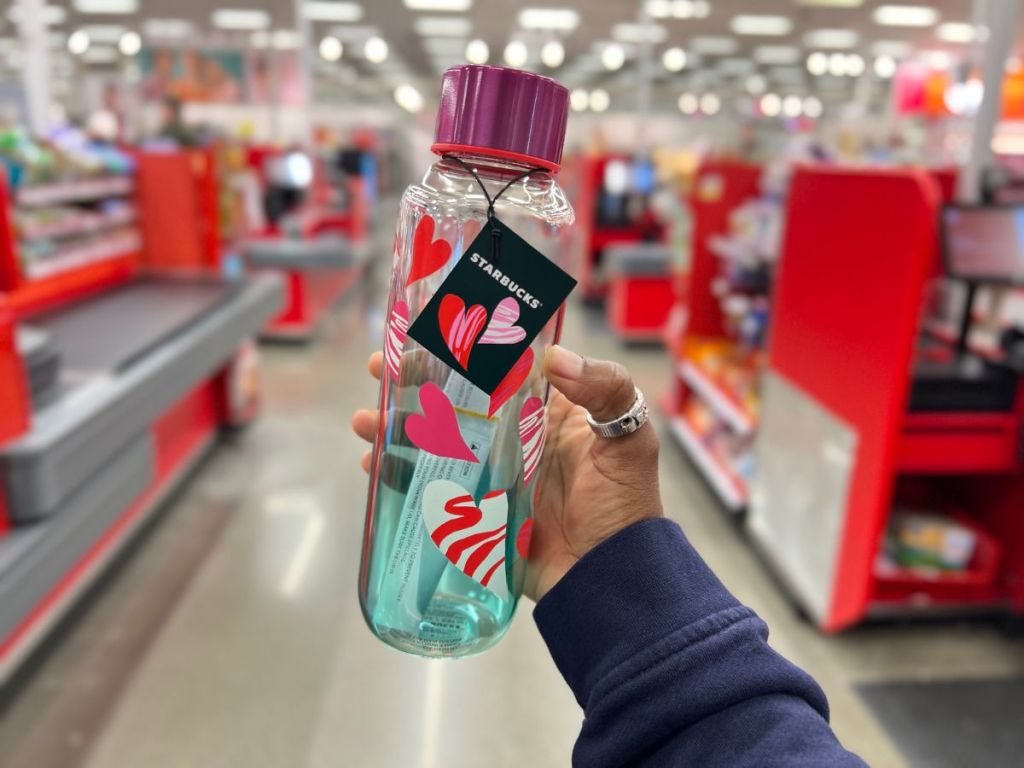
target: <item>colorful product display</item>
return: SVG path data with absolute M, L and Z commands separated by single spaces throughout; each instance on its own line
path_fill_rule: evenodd
M 361 602 L 368 625 L 379 638 L 402 651 L 433 657 L 463 656 L 486 650 L 506 632 L 523 587 L 538 466 L 543 449 L 547 386 L 539 369 L 545 347 L 558 341 L 563 301 L 575 282 L 564 273 L 557 235 L 573 221 L 573 212 L 553 175 L 560 163 L 568 108 L 568 91 L 554 81 L 528 73 L 491 66 L 463 66 L 450 69 L 444 77 L 434 151 L 443 157 L 403 196 L 397 230 L 385 338 L 380 410 L 384 418 L 373 453 L 360 587 Z

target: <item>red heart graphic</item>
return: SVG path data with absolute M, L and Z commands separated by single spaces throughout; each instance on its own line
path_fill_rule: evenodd
M 454 294 L 446 294 L 441 300 L 438 312 L 438 322 L 443 337 L 448 347 L 463 369 L 468 370 L 468 360 L 471 352 L 487 321 L 487 310 L 481 305 L 472 305 L 467 311 L 464 300 Z
M 457 415 L 449 399 L 442 389 L 432 382 L 428 382 L 419 389 L 418 395 L 423 414 L 410 414 L 405 421 L 405 432 L 410 441 L 418 448 L 434 455 L 475 463 L 480 463 L 466 443 L 459 426 Z
M 533 367 L 534 355 L 532 348 L 527 348 L 512 368 L 491 394 L 488 415 L 492 416 L 513 396 L 528 376 Z
M 425 215 L 420 220 L 416 228 L 413 241 L 412 265 L 407 280 L 407 286 L 438 271 L 447 263 L 451 255 L 452 249 L 451 245 L 443 239 L 434 240 L 435 223 L 432 217 Z
M 516 549 L 519 555 L 524 559 L 529 557 L 530 548 L 533 530 L 534 526 L 534 522 L 532 518 L 528 518 L 522 525 L 516 537 Z

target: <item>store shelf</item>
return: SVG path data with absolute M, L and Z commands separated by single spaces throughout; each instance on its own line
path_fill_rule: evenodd
M 734 396 L 711 378 L 695 363 L 685 359 L 678 364 L 679 375 L 688 386 L 721 418 L 736 432 L 742 436 L 751 435 L 756 429 L 756 421 L 736 400 Z
M 137 232 L 84 245 L 68 247 L 56 255 L 25 265 L 23 271 L 26 278 L 30 280 L 37 280 L 50 278 L 62 273 L 99 262 L 116 259 L 139 249 L 141 245 L 141 240 Z
M 738 479 L 734 477 L 704 445 L 683 416 L 672 416 L 669 421 L 671 432 L 705 478 L 725 506 L 732 512 L 739 512 L 747 505 L 747 489 Z
M 54 239 L 94 234 L 113 227 L 132 224 L 136 221 L 137 213 L 131 206 L 121 210 L 107 214 L 86 214 L 70 217 L 65 220 L 22 228 L 19 234 L 22 241 L 42 239 Z
M 134 179 L 129 176 L 107 177 L 24 187 L 17 190 L 16 201 L 19 206 L 40 206 L 92 201 L 131 194 L 134 189 Z

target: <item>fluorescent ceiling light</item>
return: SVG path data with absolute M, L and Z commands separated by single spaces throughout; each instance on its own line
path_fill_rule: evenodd
M 570 96 L 570 106 L 573 111 L 579 112 L 585 111 L 588 107 L 589 103 L 589 93 L 584 89 L 579 88 L 571 91 Z
M 297 31 L 289 29 L 278 29 L 271 32 L 271 44 L 273 48 L 280 50 L 293 50 L 300 47 L 302 40 L 301 36 Z
M 804 42 L 809 48 L 843 49 L 855 47 L 859 41 L 859 37 L 856 31 L 849 29 L 838 28 L 836 29 L 819 29 L 809 31 L 804 37 Z
M 557 68 L 563 64 L 565 57 L 565 49 L 561 42 L 554 40 L 550 40 L 542 48 L 540 54 L 541 61 L 547 68 Z
M 101 43 L 117 43 L 126 31 L 125 27 L 118 25 L 87 25 L 82 28 L 88 35 L 91 41 Z
M 110 63 L 118 60 L 118 53 L 117 49 L 111 46 L 103 46 L 99 47 L 90 47 L 82 56 L 83 60 L 90 63 Z
M 731 20 L 730 27 L 735 34 L 742 35 L 771 36 L 780 36 L 788 34 L 792 31 L 793 23 L 788 17 L 775 15 L 738 15 Z
M 264 29 L 270 25 L 270 18 L 267 12 L 259 10 L 237 8 L 239 9 L 218 9 L 211 14 L 211 22 L 215 27 L 232 30 L 253 30 Z
M 655 19 L 662 19 L 671 17 L 673 14 L 673 3 L 669 0 L 647 0 L 644 6 L 647 15 Z
M 185 37 L 193 33 L 192 23 L 184 19 L 168 18 L 154 18 L 143 21 L 142 26 L 144 33 L 148 36 L 160 38 L 174 38 Z
M 82 55 L 89 49 L 91 42 L 87 33 L 82 30 L 77 30 L 68 37 L 67 44 L 68 51 L 74 55 Z
M 797 4 L 805 6 L 818 7 L 845 8 L 852 8 L 859 7 L 863 5 L 864 0 L 796 0 Z
M 518 17 L 519 25 L 525 29 L 560 31 L 572 31 L 579 25 L 579 13 L 573 8 L 524 8 L 519 13 Z
M 884 26 L 913 27 L 929 27 L 937 23 L 940 17 L 938 11 L 931 7 L 919 5 L 884 5 L 876 8 L 873 13 L 873 19 L 875 23 Z
M 138 0 L 74 0 L 72 5 L 77 12 L 85 14 L 130 14 L 138 11 Z
M 713 56 L 734 54 L 738 49 L 738 43 L 734 38 L 721 36 L 702 36 L 693 38 L 691 42 L 690 48 L 694 51 L 703 55 Z
M 872 46 L 872 53 L 879 56 L 886 55 L 899 59 L 909 57 L 913 52 L 912 46 L 906 41 L 893 40 L 876 41 Z
M 648 43 L 657 44 L 664 42 L 668 36 L 668 31 L 664 26 L 659 24 L 620 23 L 613 26 L 611 33 L 612 38 L 620 42 L 636 44 Z
M 777 117 L 781 113 L 782 107 L 782 100 L 777 94 L 769 93 L 762 96 L 759 102 L 760 111 L 767 117 Z
M 719 113 L 721 109 L 721 101 L 717 95 L 713 93 L 706 93 L 700 99 L 700 110 L 704 115 L 713 116 Z
M 466 37 L 472 32 L 472 23 L 464 17 L 420 17 L 415 20 L 414 26 L 417 33 L 424 37 Z
M 937 37 L 944 42 L 955 43 L 968 43 L 972 42 L 979 37 L 979 31 L 974 25 L 967 23 L 951 22 L 947 22 L 939 25 L 936 32 Z
M 699 109 L 699 100 L 697 96 L 691 93 L 684 93 L 679 96 L 677 103 L 679 111 L 686 115 L 694 115 Z
M 889 79 L 893 77 L 897 70 L 897 62 L 892 56 L 882 55 L 875 59 L 873 67 L 876 76 L 882 79 Z
M 791 46 L 759 46 L 753 50 L 753 58 L 758 62 L 764 64 L 794 64 L 800 61 L 801 57 L 801 51 L 797 47 Z
M 794 95 L 789 95 L 784 98 L 782 105 L 782 112 L 786 117 L 795 118 L 800 116 L 803 111 L 803 101 L 801 97 Z
M 424 101 L 423 97 L 415 87 L 407 83 L 403 83 L 396 88 L 394 92 L 394 98 L 397 104 L 402 108 L 411 113 L 417 113 L 423 110 L 424 105 Z
M 475 39 L 470 41 L 466 46 L 465 51 L 465 57 L 468 62 L 479 65 L 488 63 L 490 53 L 488 44 L 484 41 L 479 39 Z
M 408 9 L 416 11 L 446 11 L 457 12 L 468 11 L 472 6 L 474 0 L 403 0 L 404 4 Z
M 379 36 L 380 33 L 378 28 L 374 26 L 362 25 L 354 25 L 352 26 L 337 26 L 332 28 L 331 33 L 333 36 L 346 43 L 361 43 L 372 37 Z
M 341 22 L 352 22 L 359 21 L 363 16 L 363 9 L 360 4 L 353 2 L 341 2 L 317 0 L 307 0 L 303 6 L 303 15 L 307 18 L 314 21 Z
M 67 17 L 67 13 L 63 7 L 54 5 L 44 5 L 42 16 L 44 24 L 48 26 L 57 26 L 63 24 Z M 7 18 L 15 25 L 19 25 L 22 11 L 21 3 L 16 3 L 8 9 Z
M 859 54 L 846 54 L 846 71 L 849 76 L 858 77 L 863 74 L 866 68 L 866 64 L 863 58 Z
M 817 76 L 825 75 L 828 71 L 829 67 L 829 56 L 821 51 L 810 54 L 807 59 L 807 68 L 810 74 Z
M 517 68 L 524 66 L 528 58 L 529 53 L 526 44 L 518 40 L 513 40 L 508 43 L 505 48 L 503 54 L 503 59 L 508 66 Z

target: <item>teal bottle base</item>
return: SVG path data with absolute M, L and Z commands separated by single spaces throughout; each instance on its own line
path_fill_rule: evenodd
M 464 595 L 453 596 L 438 592 L 433 598 L 425 615 L 420 621 L 415 634 L 371 620 L 371 629 L 382 640 L 400 651 L 427 658 L 448 658 L 470 656 L 487 650 L 501 639 L 508 627 L 508 620 L 501 623 L 485 603 L 470 600 Z

